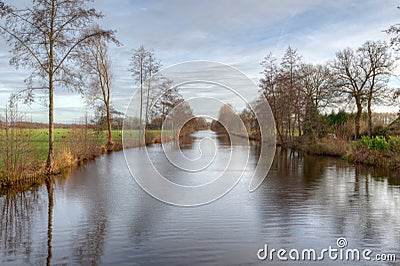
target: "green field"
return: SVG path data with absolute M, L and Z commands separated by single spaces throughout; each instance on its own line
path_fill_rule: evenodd
M 31 144 L 32 151 L 34 154 L 34 158 L 40 161 L 45 161 L 47 157 L 49 143 L 48 142 L 48 129 L 27 129 L 30 133 L 30 139 L 29 143 Z M 55 147 L 56 151 L 61 147 L 67 145 L 73 134 L 83 134 L 84 129 L 55 129 L 54 137 L 55 139 Z M 87 134 L 98 140 L 99 145 L 105 145 L 107 141 L 107 137 L 108 133 L 106 130 L 100 132 L 93 130 L 89 130 Z M 122 130 L 112 130 L 114 143 L 122 143 Z M 139 134 L 139 130 L 129 130 L 128 133 L 130 138 L 138 138 Z M 154 137 L 154 138 L 160 135 L 161 130 L 147 130 L 146 132 Z
M 17 179 L 21 173 L 34 171 L 38 172 L 42 171 L 47 158 L 49 144 L 48 141 L 49 137 L 47 129 L 25 129 L 11 128 L 8 132 L 7 138 L 5 129 L 0 131 L 0 143 L 2 152 L 0 154 L 0 189 L 4 180 L 8 182 L 11 174 L 11 179 Z M 108 131 L 99 131 L 91 129 L 78 128 L 62 129 L 58 128 L 54 130 L 55 150 L 55 163 L 61 168 L 75 164 L 75 163 L 94 158 L 100 155 L 106 151 L 105 147 L 107 143 Z M 128 148 L 139 146 L 139 130 L 125 130 Z M 161 130 L 146 130 L 146 145 L 160 141 Z M 122 143 L 123 133 L 121 129 L 112 131 L 115 151 L 123 149 Z
M 40 160 L 45 160 L 47 156 L 48 146 L 48 129 L 34 129 L 31 140 L 33 149 L 36 151 Z M 55 129 L 55 141 L 56 149 L 61 146 L 66 144 L 71 134 L 74 134 L 72 129 Z M 89 130 L 89 134 L 98 139 L 98 143 L 101 145 L 105 145 L 107 142 L 108 131 L 104 130 L 99 132 L 93 130 Z M 112 130 L 113 138 L 113 143 L 121 143 L 123 134 L 121 130 Z M 129 138 L 135 139 L 139 139 L 139 130 L 127 130 L 125 134 L 128 134 Z M 146 134 L 150 134 L 153 139 L 160 135 L 161 131 L 159 130 L 146 130 Z M 78 129 L 77 134 L 81 133 L 84 129 Z
M 49 146 L 48 139 L 48 129 L 33 129 L 30 141 L 32 145 L 32 150 L 36 155 L 38 160 L 42 161 L 46 160 Z M 71 136 L 70 135 L 73 130 L 71 129 L 55 129 L 54 136 L 55 141 L 56 149 L 65 145 L 66 145 Z M 113 131 L 113 138 L 114 142 L 121 141 L 122 137 L 122 131 L 118 130 Z M 102 131 L 99 135 L 99 143 L 102 144 L 107 142 L 107 131 Z M 95 137 L 96 137 L 98 133 L 95 130 L 90 133 Z M 77 133 L 78 133 L 82 130 L 78 128 Z

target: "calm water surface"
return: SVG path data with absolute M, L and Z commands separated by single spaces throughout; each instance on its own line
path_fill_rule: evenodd
M 336 238 L 343 237 L 347 238 L 349 248 L 370 248 L 375 253 L 396 253 L 399 262 L 400 240 L 400 179 L 396 173 L 370 168 L 352 166 L 338 159 L 303 155 L 294 152 L 277 150 L 274 162 L 267 178 L 255 193 L 248 193 L 250 174 L 258 158 L 258 149 L 256 145 L 248 146 L 244 145 L 233 147 L 234 152 L 243 154 L 244 159 L 250 154 L 248 169 L 239 184 L 224 197 L 210 204 L 194 208 L 176 207 L 159 202 L 141 190 L 130 175 L 122 152 L 105 155 L 74 170 L 54 182 L 23 193 L 10 193 L 0 197 L 1 218 L 0 253 L 0 263 L 13 265 L 30 264 L 65 264 L 192 265 L 198 264 L 213 265 L 274 264 L 276 261 L 259 261 L 256 252 L 266 244 L 271 248 L 299 249 L 310 248 L 318 249 L 336 247 Z M 197 133 L 180 148 L 189 157 L 199 156 L 198 145 L 200 137 L 208 136 L 216 140 L 218 151 L 213 165 L 206 170 L 189 177 L 168 163 L 159 145 L 148 148 L 149 155 L 155 164 L 175 182 L 183 184 L 200 184 L 214 179 L 223 168 L 231 150 L 228 140 L 208 130 Z M 146 153 L 144 149 L 130 149 L 127 154 L 139 162 Z M 327 260 L 323 264 L 334 263 Z

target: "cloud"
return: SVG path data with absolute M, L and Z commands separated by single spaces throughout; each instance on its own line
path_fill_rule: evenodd
M 104 0 L 96 0 L 92 5 L 98 10 L 103 12 L 105 16 L 101 23 L 104 27 L 116 30 L 123 47 L 110 47 L 110 53 L 113 65 L 114 78 L 112 100 L 116 109 L 124 111 L 129 100 L 136 88 L 132 77 L 128 70 L 131 51 L 143 44 L 147 48 L 152 48 L 165 67 L 181 62 L 193 60 L 211 60 L 233 65 L 241 70 L 256 82 L 260 77 L 260 63 L 265 55 L 271 50 L 279 59 L 289 44 L 296 49 L 306 62 L 323 62 L 334 57 L 335 52 L 346 47 L 357 47 L 367 40 L 390 39 L 382 31 L 398 21 L 397 0 L 367 1 L 356 0 L 350 1 L 342 0 L 334 1 L 312 0 L 297 1 L 297 0 L 264 1 L 254 0 L 206 1 L 160 0 L 141 1 L 119 0 L 112 1 Z M 17 70 L 8 65 L 9 49 L 1 38 L 0 45 L 0 98 L 5 99 L 11 90 L 23 88 L 27 71 Z M 65 91 L 57 91 L 56 95 L 60 96 L 60 103 L 65 102 L 73 112 L 61 108 L 56 119 L 73 120 L 83 115 L 86 108 L 81 98 Z M 47 118 L 44 111 L 42 117 L 37 119 L 45 122 Z M 0 107 L 4 104 L 0 100 Z

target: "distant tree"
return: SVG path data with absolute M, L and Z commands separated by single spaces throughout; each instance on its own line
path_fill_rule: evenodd
M 149 110 L 150 94 L 152 79 L 151 79 L 154 74 L 157 73 L 160 67 L 160 63 L 156 60 L 153 52 L 145 49 L 142 44 L 142 46 L 135 50 L 133 52 L 130 63 L 130 69 L 129 69 L 132 73 L 136 83 L 139 85 L 140 95 L 139 125 L 140 135 L 139 137 L 140 141 L 143 139 L 143 121 L 145 124 L 148 122 Z M 145 117 L 143 120 L 143 105 L 146 104 L 145 109 Z M 147 80 L 147 91 L 146 95 L 144 91 Z M 144 97 L 147 95 L 147 99 L 145 101 Z
M 297 50 L 292 48 L 289 46 L 283 56 L 281 63 L 280 75 L 279 78 L 284 90 L 286 97 L 287 119 L 289 135 L 293 136 L 295 131 L 295 125 L 297 122 L 298 130 L 298 134 L 301 135 L 301 131 L 302 108 L 304 107 L 302 91 L 300 88 L 300 82 L 299 71 L 301 63 L 301 56 L 297 54 Z
M 82 85 L 82 75 L 74 61 L 79 59 L 85 51 L 83 45 L 86 40 L 99 36 L 111 39 L 115 37 L 113 31 L 109 31 L 98 28 L 92 26 L 94 20 L 104 17 L 93 8 L 88 9 L 85 5 L 88 0 L 32 0 L 32 7 L 18 9 L 2 2 L 0 6 L 0 16 L 2 20 L 0 27 L 0 34 L 4 36 L 7 42 L 12 47 L 12 56 L 10 63 L 17 67 L 21 66 L 31 68 L 32 72 L 27 80 L 26 101 L 33 100 L 33 90 L 38 89 L 43 89 L 48 92 L 49 116 L 49 146 L 46 167 L 47 171 L 51 174 L 54 163 L 54 91 L 56 84 L 60 87 L 71 88 L 80 90 Z
M 261 133 L 258 131 L 260 131 L 258 122 L 254 112 L 251 108 L 249 104 L 240 114 L 240 118 L 241 118 L 245 126 L 249 136 L 254 137 L 255 137 L 254 134 L 256 134 Z
M 111 92 L 112 82 L 111 61 L 108 55 L 107 41 L 100 36 L 91 39 L 86 42 L 86 48 L 88 51 L 87 55 L 82 57 L 82 67 L 89 75 L 90 90 L 85 94 L 90 103 L 94 104 L 97 100 L 101 100 L 103 108 L 105 109 L 107 126 L 108 135 L 106 147 L 107 151 L 112 151 L 114 147 L 112 135 L 111 106 Z
M 190 106 L 188 102 L 184 101 L 183 97 L 178 93 L 176 88 L 176 91 L 167 91 L 165 95 L 167 96 L 167 102 L 165 99 L 161 100 L 161 105 L 164 113 L 162 114 L 163 125 L 162 123 L 163 129 L 169 130 L 173 130 L 175 138 L 186 135 L 196 129 L 192 127 L 196 124 L 190 123 L 190 126 L 186 126 L 184 125 L 194 118 L 193 111 Z M 181 130 L 185 127 L 185 133 Z
M 106 111 L 103 104 L 97 104 L 99 105 L 94 105 L 94 116 L 92 120 L 90 122 L 95 125 L 96 125 L 96 129 L 100 131 L 109 129 L 108 128 L 108 121 Z M 122 129 L 122 125 L 124 118 L 124 113 L 117 111 L 112 105 L 110 106 L 111 126 L 112 130 L 120 130 Z
M 157 84 L 153 84 L 153 88 L 154 96 L 150 97 L 149 108 L 149 114 L 150 120 L 158 119 L 159 118 L 162 123 L 167 116 L 179 103 L 183 101 L 183 96 L 179 92 L 179 87 L 171 87 L 172 81 L 166 78 L 157 78 Z
M 260 73 L 264 76 L 260 80 L 259 86 L 262 92 L 268 101 L 275 119 L 276 126 L 278 137 L 281 143 L 286 143 L 285 128 L 284 122 L 286 117 L 285 112 L 287 112 L 284 102 L 283 92 L 279 82 L 279 70 L 276 62 L 276 58 L 273 57 L 272 53 L 269 53 L 264 59 L 261 63 L 264 71 Z
M 155 76 L 155 75 L 159 70 L 161 66 L 160 62 L 156 60 L 154 54 L 150 51 L 148 54 L 148 77 L 146 81 L 147 89 L 146 102 L 145 117 L 145 121 L 146 127 L 149 122 L 150 110 L 149 110 L 153 99 L 152 98 L 152 88 L 154 89 L 158 84 L 161 79 L 162 85 L 163 85 L 167 84 L 162 82 L 166 82 L 168 83 L 161 75 Z M 152 87 L 152 83 L 153 84 L 155 85 Z
M 316 131 L 321 125 L 321 121 L 319 121 L 319 109 L 327 106 L 330 102 L 332 98 L 332 92 L 331 87 L 329 82 L 330 78 L 330 73 L 328 67 L 324 65 L 301 64 L 299 71 L 300 78 L 301 88 L 303 92 L 305 105 L 304 122 L 304 133 L 314 135 Z
M 392 36 L 391 41 L 390 43 L 393 48 L 397 51 L 399 51 L 400 49 L 400 23 L 396 23 L 398 24 L 391 25 L 385 32 L 390 35 Z M 396 7 L 399 9 L 400 11 L 400 7 Z
M 226 104 L 221 107 L 219 111 L 218 121 L 224 128 L 223 132 L 224 131 L 226 130 L 229 134 L 234 134 L 243 136 L 244 135 L 248 132 L 244 132 L 244 130 L 245 126 L 243 121 L 240 117 L 239 115 L 231 104 Z
M 263 76 L 260 80 L 259 86 L 270 105 L 275 120 L 278 138 L 283 145 L 293 138 L 296 125 L 300 135 L 302 132 L 302 122 L 304 118 L 305 100 L 304 94 L 301 88 L 300 70 L 301 62 L 301 56 L 298 55 L 297 51 L 289 46 L 286 51 L 279 65 L 276 62 L 276 60 L 271 53 L 267 55 L 261 63 L 263 70 Z M 262 104 L 263 100 L 258 103 Z

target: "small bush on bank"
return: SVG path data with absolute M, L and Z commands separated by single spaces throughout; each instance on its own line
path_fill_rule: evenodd
M 22 124 L 27 121 L 25 115 L 20 112 L 16 103 L 11 98 L 4 112 L 4 118 L 0 116 L 0 183 L 10 183 L 21 179 L 36 170 L 37 163 L 32 153 L 32 144 L 31 146 L 32 131 L 28 129 L 23 128 Z
M 66 140 L 66 146 L 73 157 L 78 162 L 91 159 L 102 154 L 101 146 L 99 142 L 99 137 L 97 133 L 89 129 L 86 125 L 83 127 L 72 128 Z
M 57 169 L 61 169 L 65 167 L 70 166 L 76 163 L 77 159 L 78 158 L 74 158 L 74 156 L 69 148 L 64 147 L 59 149 L 55 156 L 55 168 Z
M 361 146 L 366 148 L 369 150 L 391 151 L 391 144 L 385 139 L 387 138 L 377 136 L 373 138 L 370 138 L 366 136 L 363 136 L 360 140 L 359 142 Z
M 398 156 L 400 151 L 400 136 L 392 136 L 387 139 L 383 137 L 375 137 L 371 138 L 363 136 L 358 142 L 353 143 L 350 147 L 349 151 L 347 152 L 346 157 L 350 162 L 367 164 L 377 166 L 383 167 L 398 168 L 400 167 L 400 156 Z
M 359 144 L 360 146 L 369 149 L 367 150 L 375 151 L 373 150 L 379 151 L 390 152 L 388 151 L 396 152 L 400 152 L 400 137 L 398 136 L 390 136 L 388 140 L 384 137 L 381 137 L 377 136 L 373 138 L 369 138 L 369 137 L 364 136 L 360 139 Z
M 389 138 L 389 142 L 391 149 L 391 151 L 398 153 L 400 153 L 400 136 L 390 136 Z

